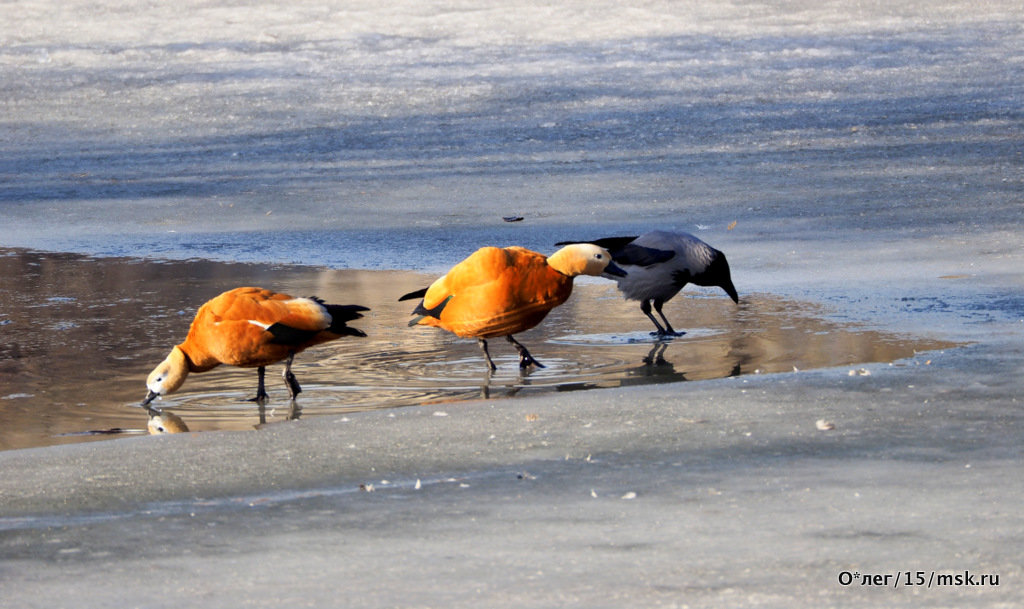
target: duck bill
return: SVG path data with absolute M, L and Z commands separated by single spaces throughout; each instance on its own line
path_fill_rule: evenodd
M 149 407 L 149 405 L 155 398 L 159 397 L 160 394 L 151 390 L 150 390 L 147 395 L 145 399 L 141 402 L 140 407 Z
M 627 277 L 627 272 L 613 262 L 610 262 L 604 270 L 604 274 L 606 274 L 618 277 Z

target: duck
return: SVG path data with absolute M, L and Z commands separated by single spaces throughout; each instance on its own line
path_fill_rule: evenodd
M 740 300 L 732 282 L 730 268 L 725 254 L 690 233 L 661 230 L 655 230 L 636 236 L 610 237 L 587 241 L 563 241 L 555 245 L 585 242 L 595 244 L 608 250 L 616 263 L 626 271 L 625 275 L 611 278 L 617 281 L 618 288 L 627 300 L 640 301 L 641 311 L 654 323 L 656 330 L 650 334 L 660 338 L 682 336 L 686 332 L 677 332 L 663 313 L 662 306 L 688 284 L 706 287 L 720 287 L 736 304 Z M 652 314 L 652 306 L 660 317 L 664 325 Z
M 591 244 L 573 244 L 562 248 L 549 256 L 517 246 L 480 248 L 456 265 L 426 288 L 403 295 L 399 300 L 422 299 L 411 314 L 417 316 L 408 324 L 442 328 L 460 337 L 477 339 L 490 371 L 497 370 L 488 350 L 487 338 L 504 337 L 519 353 L 521 370 L 532 366 L 543 367 L 513 335 L 537 326 L 551 310 L 565 302 L 571 294 L 575 277 L 582 275 L 619 277 L 625 274 L 605 248 Z
M 302 391 L 291 369 L 295 355 L 310 347 L 346 336 L 365 337 L 365 332 L 345 324 L 361 317 L 369 308 L 358 305 L 333 305 L 315 297 L 297 297 L 258 287 L 239 287 L 223 293 L 208 301 L 198 309 L 185 340 L 172 348 L 170 354 L 149 373 L 146 383 L 149 392 L 141 405 L 152 411 L 150 404 L 154 399 L 173 393 L 182 386 L 190 372 L 201 373 L 223 364 L 241 367 L 256 367 L 258 374 L 257 395 L 251 400 L 263 404 L 269 398 L 264 385 L 265 367 L 281 361 L 285 362 L 283 376 L 292 400 Z

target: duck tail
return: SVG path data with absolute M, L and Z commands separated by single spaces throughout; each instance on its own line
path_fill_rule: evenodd
M 439 320 L 441 313 L 453 296 L 451 295 L 435 306 L 429 309 L 425 308 L 424 303 L 421 301 L 413 311 L 411 314 L 417 316 L 409 322 L 409 326 L 415 326 L 422 320 L 427 317 L 431 317 Z
M 332 319 L 331 324 L 327 329 L 329 332 L 340 335 L 359 336 L 367 336 L 360 330 L 347 326 L 346 322 L 355 320 L 363 317 L 361 312 L 371 310 L 367 307 L 358 305 L 324 305 Z
M 403 301 L 410 300 L 418 298 L 423 298 L 426 293 L 428 288 L 423 288 L 404 295 L 399 298 L 398 301 Z

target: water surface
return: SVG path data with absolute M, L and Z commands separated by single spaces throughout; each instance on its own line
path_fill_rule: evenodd
M 547 368 L 520 372 L 516 352 L 501 338 L 490 342 L 498 371 L 488 374 L 476 341 L 457 338 L 439 329 L 407 326 L 412 303 L 396 301 L 400 295 L 428 284 L 434 276 L 411 272 L 350 270 L 201 261 L 165 262 L 3 250 L 0 261 L 0 450 L 119 437 L 144 430 L 147 418 L 137 405 L 145 395 L 145 376 L 186 334 L 194 312 L 204 301 L 234 286 L 258 285 L 297 295 L 317 295 L 332 303 L 366 305 L 373 311 L 353 324 L 367 332 L 368 338 L 344 338 L 299 354 L 293 369 L 305 389 L 293 407 L 280 376 L 281 366 L 268 367 L 269 403 L 262 410 L 246 399 L 255 394 L 256 370 L 224 367 L 191 376 L 181 390 L 158 403 L 182 417 L 193 431 L 248 429 L 293 418 L 434 403 L 442 410 L 479 397 L 496 399 L 558 391 L 697 380 L 899 360 L 923 351 L 949 347 L 948 343 L 882 332 L 835 320 L 817 306 L 761 293 L 742 294 L 739 306 L 717 291 L 689 288 L 666 306 L 666 315 L 687 335 L 667 342 L 656 341 L 648 332 L 653 327 L 634 302 L 623 301 L 611 282 L 590 278 L 578 280 L 573 296 L 538 327 L 517 336 Z M 685 408 L 685 386 L 681 386 L 681 408 Z

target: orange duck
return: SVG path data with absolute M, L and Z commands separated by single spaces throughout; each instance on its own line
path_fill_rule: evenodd
M 141 406 L 147 406 L 154 398 L 172 393 L 182 386 L 189 372 L 205 372 L 221 364 L 243 367 L 256 367 L 258 372 L 258 390 L 254 400 L 262 404 L 268 396 L 264 387 L 265 366 L 283 360 L 285 364 L 283 375 L 293 401 L 301 388 L 290 369 L 294 356 L 306 348 L 345 336 L 366 336 L 362 331 L 346 326 L 346 322 L 363 317 L 359 312 L 370 310 L 360 305 L 330 305 L 315 297 L 299 298 L 255 287 L 240 287 L 221 294 L 200 307 L 184 342 L 172 348 L 169 356 L 151 372 L 147 380 L 148 394 Z
M 591 244 L 573 244 L 548 256 L 519 247 L 486 247 L 478 250 L 437 280 L 428 288 L 404 295 L 398 300 L 423 299 L 412 313 L 418 316 L 409 325 L 425 325 L 443 328 L 461 337 L 477 338 L 491 371 L 497 369 L 489 353 L 486 339 L 503 336 L 519 351 L 521 369 L 533 365 L 544 367 L 511 335 L 533 328 L 554 308 L 567 300 L 572 291 L 574 277 L 581 275 L 599 276 L 603 273 L 618 276 L 626 274 L 612 262 L 607 249 Z

